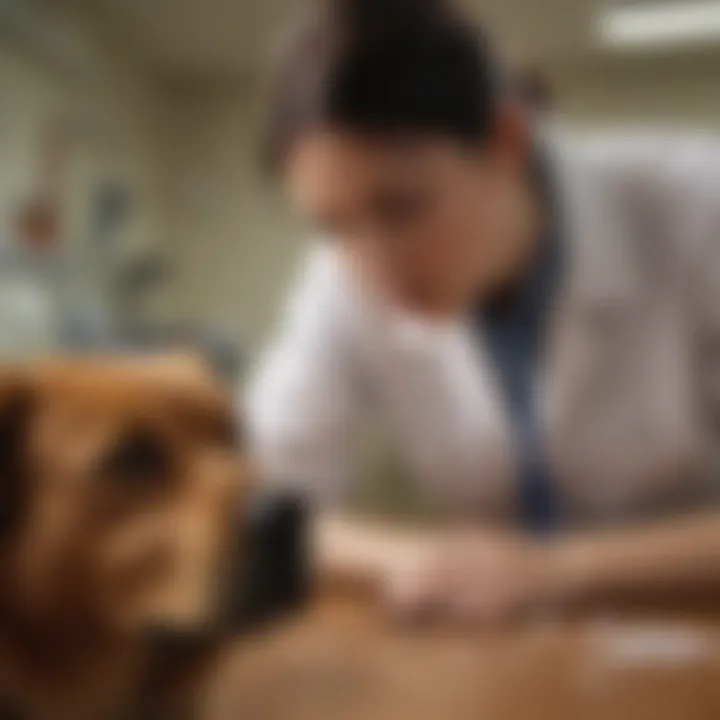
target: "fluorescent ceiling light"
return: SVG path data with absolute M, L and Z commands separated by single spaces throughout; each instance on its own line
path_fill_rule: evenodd
M 599 23 L 599 35 L 604 44 L 616 47 L 641 47 L 665 45 L 677 45 L 720 40 L 720 0 L 678 0 L 665 2 L 609 6 L 601 12 Z

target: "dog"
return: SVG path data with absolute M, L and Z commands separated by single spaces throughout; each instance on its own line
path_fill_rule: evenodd
M 198 680 L 198 665 L 220 638 L 233 565 L 238 562 L 238 522 L 252 485 L 252 473 L 244 457 L 228 397 L 202 365 L 189 359 L 125 360 L 95 358 L 57 360 L 0 371 L 0 717 L 27 720 L 102 720 L 122 718 L 179 718 L 191 713 L 198 689 L 188 679 Z

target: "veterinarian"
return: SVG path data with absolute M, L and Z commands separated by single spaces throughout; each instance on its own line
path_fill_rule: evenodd
M 492 621 L 545 606 L 652 588 L 702 585 L 720 579 L 720 463 L 720 145 L 709 138 L 639 135 L 583 136 L 532 121 L 478 30 L 442 0 L 337 0 L 313 15 L 289 43 L 275 89 L 268 131 L 268 161 L 296 206 L 318 231 L 288 303 L 283 325 L 250 386 L 249 409 L 253 442 L 267 478 L 301 487 L 325 509 L 317 530 L 322 563 L 382 565 L 399 608 L 411 612 L 430 604 L 437 612 Z M 355 457 L 365 417 L 383 421 L 426 502 L 471 528 L 461 534 L 383 532 L 342 516 L 354 488 Z

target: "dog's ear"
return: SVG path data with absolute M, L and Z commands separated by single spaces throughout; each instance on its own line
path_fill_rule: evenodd
M 0 371 L 0 538 L 4 538 L 12 530 L 21 514 L 26 488 L 26 446 L 32 394 L 27 378 L 16 372 Z

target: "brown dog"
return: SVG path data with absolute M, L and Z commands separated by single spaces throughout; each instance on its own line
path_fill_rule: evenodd
M 207 373 L 195 364 L 172 360 L 152 362 L 58 361 L 0 376 L 0 716 L 43 720 L 84 720 L 139 716 L 144 709 L 157 719 L 164 712 L 142 696 L 157 658 L 157 638 L 174 639 L 173 657 L 185 640 L 200 638 L 216 623 L 232 544 L 233 526 L 247 481 L 238 453 L 230 406 Z M 185 697 L 180 704 L 185 711 L 189 702 Z

